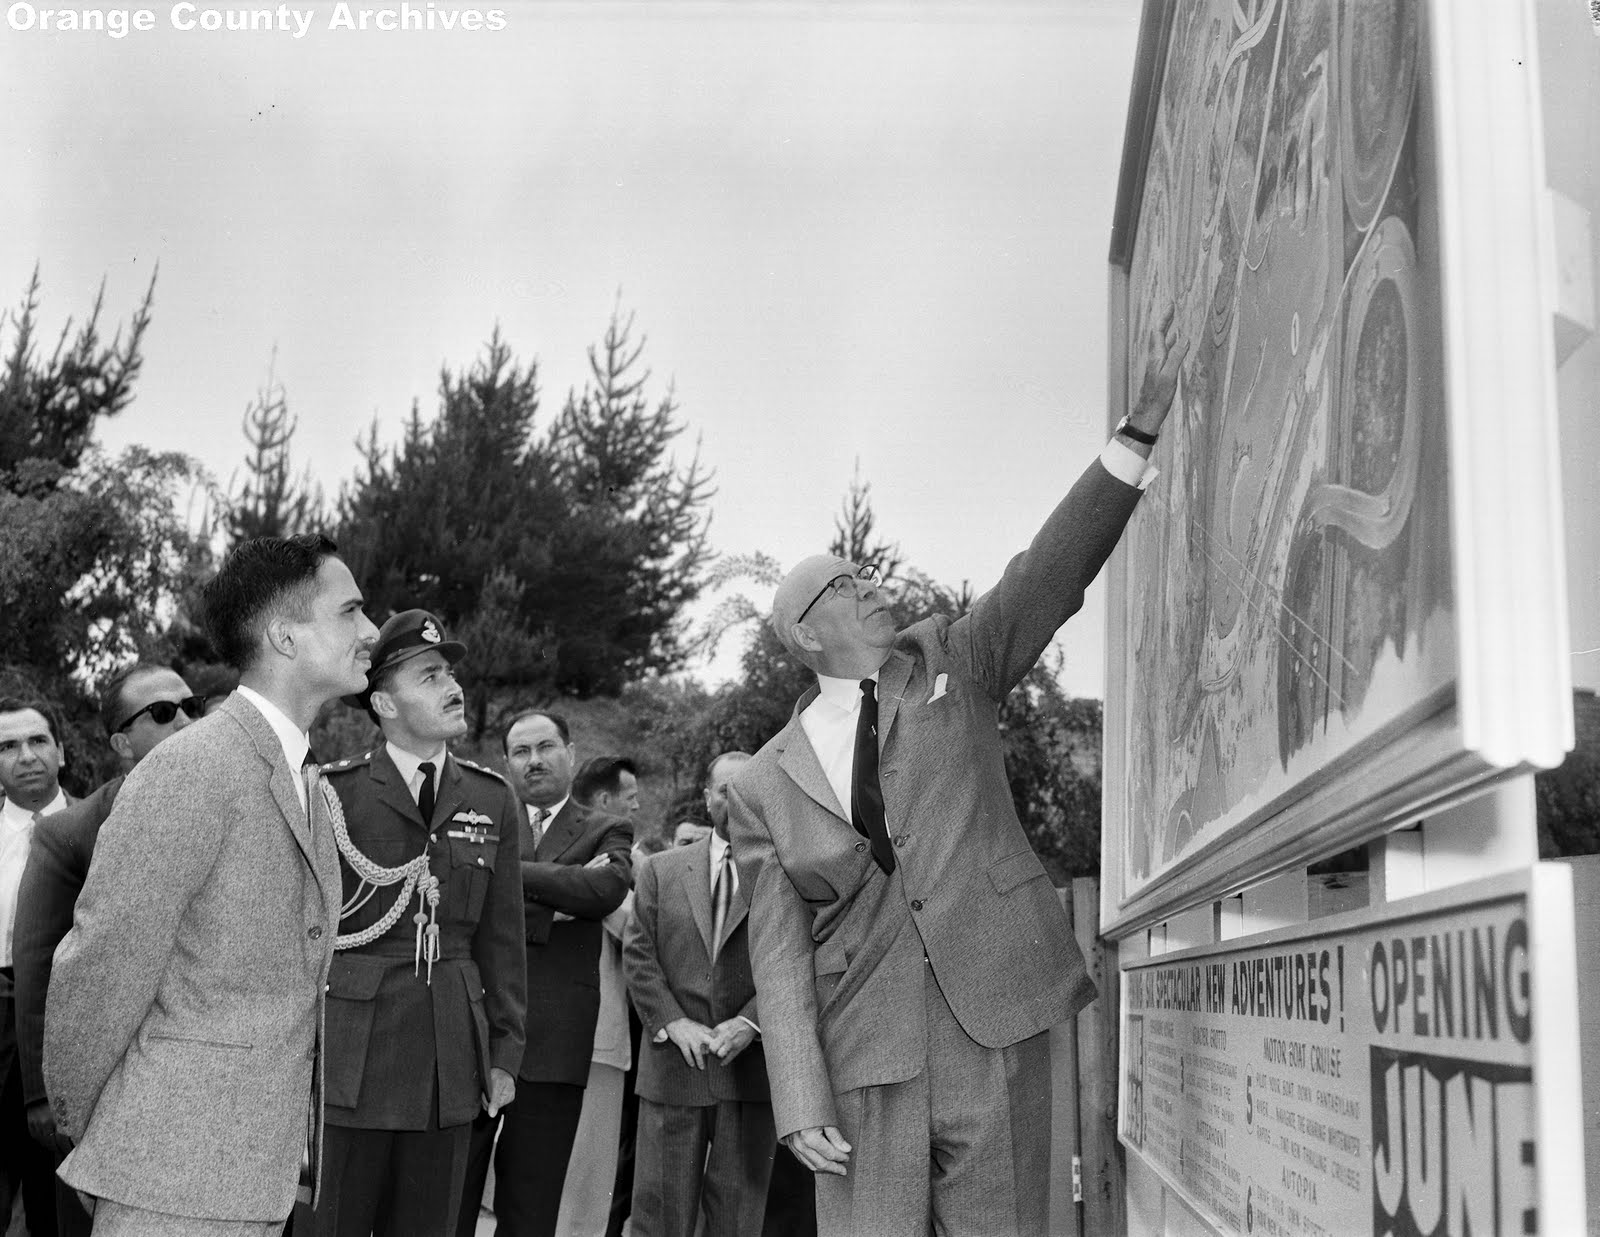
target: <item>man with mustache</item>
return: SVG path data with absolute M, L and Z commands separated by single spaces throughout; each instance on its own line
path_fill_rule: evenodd
M 505 748 L 513 785 L 529 811 L 523 834 L 521 868 L 530 1017 L 515 1101 L 506 1110 L 495 1156 L 497 1237 L 548 1237 L 556 1232 L 562 1189 L 579 1123 L 590 1066 L 599 1007 L 599 968 L 604 918 L 622 904 L 631 884 L 632 825 L 626 818 L 583 808 L 571 796 L 577 754 L 564 718 L 536 710 L 517 717 L 505 734 Z M 456 1233 L 470 1237 L 474 1230 L 494 1133 L 493 1119 L 479 1119 L 474 1136 L 473 1163 Z
M 310 1229 L 319 1237 L 365 1237 L 369 1233 L 431 1237 L 451 1231 L 461 1200 L 473 1121 L 481 1109 L 492 1117 L 512 1099 L 523 1050 L 526 1001 L 519 861 L 521 813 L 511 788 L 501 776 L 450 754 L 446 743 L 467 733 L 463 695 L 452 667 L 466 652 L 427 611 L 412 609 L 392 616 L 381 630 L 365 692 L 349 702 L 366 707 L 384 741 L 360 759 L 338 761 L 323 771 L 342 808 L 334 823 L 342 859 L 344 908 L 327 992 L 325 1183 Z

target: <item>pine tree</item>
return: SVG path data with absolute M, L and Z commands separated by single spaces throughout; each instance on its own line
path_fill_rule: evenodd
M 231 484 L 225 522 L 230 546 L 260 536 L 289 536 L 308 531 L 319 531 L 326 525 L 320 488 L 313 485 L 307 472 L 296 478 L 292 471 L 290 446 L 299 421 L 289 413 L 285 389 L 275 381 L 270 365 L 266 381 L 246 410 L 242 426 L 249 450 L 245 463 L 246 479 L 236 492 Z

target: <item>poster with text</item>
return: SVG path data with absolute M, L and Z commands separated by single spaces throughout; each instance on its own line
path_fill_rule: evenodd
M 1584 1203 L 1570 876 L 1561 865 L 1540 865 L 1529 872 L 1222 945 L 1172 953 L 1123 970 L 1120 1138 L 1198 1212 L 1221 1231 L 1270 1237 L 1526 1237 L 1583 1231 Z

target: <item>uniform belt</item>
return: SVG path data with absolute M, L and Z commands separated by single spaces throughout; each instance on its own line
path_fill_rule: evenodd
M 409 960 L 415 957 L 415 945 L 414 932 L 405 939 L 386 936 L 360 947 L 359 952 L 371 956 L 378 956 Z M 439 937 L 439 961 L 453 961 L 472 960 L 472 935 L 470 931 L 452 932 L 441 929 Z

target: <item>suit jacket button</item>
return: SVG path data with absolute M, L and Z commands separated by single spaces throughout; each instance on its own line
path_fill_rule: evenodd
M 922 900 L 913 900 L 910 905 L 913 911 L 920 912 L 923 908 L 924 904 Z
M 855 844 L 854 850 L 859 853 L 865 852 L 868 848 L 868 844 L 863 841 Z
M 316 940 L 321 938 L 323 931 L 322 926 L 318 925 L 310 928 L 308 932 L 309 939 Z
M 907 839 L 907 835 L 903 834 L 894 836 L 893 845 L 897 848 L 902 847 Z
M 438 843 L 438 838 L 436 833 L 430 835 L 430 843 Z

